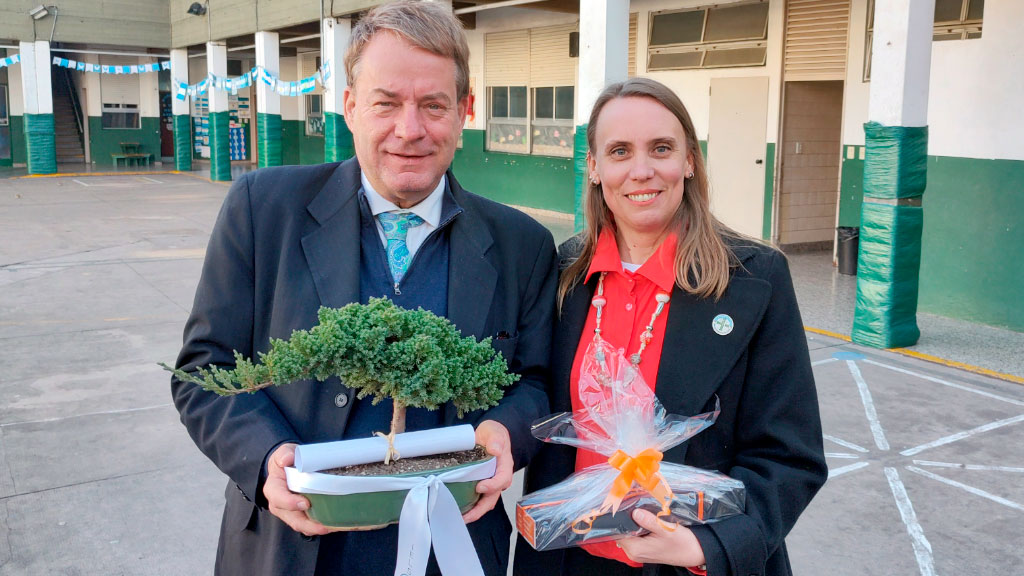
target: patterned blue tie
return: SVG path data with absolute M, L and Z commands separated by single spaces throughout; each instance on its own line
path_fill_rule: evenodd
M 394 281 L 396 285 L 401 281 L 407 270 L 410 262 L 410 254 L 406 242 L 408 230 L 424 223 L 423 219 L 414 214 L 406 212 L 399 213 L 385 212 L 377 215 L 387 241 L 386 250 L 389 267 Z

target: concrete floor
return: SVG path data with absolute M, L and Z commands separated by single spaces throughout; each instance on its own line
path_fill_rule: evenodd
M 0 179 L 0 576 L 73 575 L 211 575 L 225 479 L 193 446 L 170 403 L 167 375 L 155 363 L 174 360 L 199 273 L 206 241 L 227 187 L 195 176 L 151 173 L 141 175 Z M 1024 445 L 1018 441 L 1024 417 L 1024 386 L 809 332 L 832 478 L 787 539 L 796 574 L 1012 574 L 1024 563 L 1024 550 L 1016 542 L 1024 531 Z M 1015 370 L 1021 334 L 920 315 L 923 349 L 942 358 Z M 836 275 L 821 255 L 797 255 L 790 258 L 806 326 L 848 335 L 853 279 Z M 571 234 L 571 223 L 559 216 L 538 214 L 561 239 Z

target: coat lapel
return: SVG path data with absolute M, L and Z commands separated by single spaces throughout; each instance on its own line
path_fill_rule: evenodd
M 493 335 L 486 333 L 486 324 L 494 294 L 498 276 L 496 268 L 488 258 L 487 253 L 493 243 L 493 239 L 481 215 L 477 212 L 474 199 L 465 192 L 449 171 L 448 178 L 452 194 L 464 213 L 452 221 L 449 248 L 448 318 L 460 329 L 463 336 L 473 336 L 479 339 Z
M 340 165 L 332 176 L 306 209 L 320 226 L 302 238 L 302 245 L 322 306 L 339 307 L 359 300 L 360 219 L 358 205 L 358 191 L 361 187 L 358 163 L 353 159 Z
M 577 286 L 567 294 L 563 303 L 555 343 L 554 382 L 567 382 L 568 386 L 555 386 L 551 397 L 552 411 L 572 411 L 571 403 L 570 388 L 578 384 L 570 381 L 573 362 L 581 339 L 593 337 L 583 333 L 597 281 L 595 276 L 589 283 Z
M 693 296 L 676 287 L 673 291 L 666 327 L 666 337 L 659 366 L 656 388 L 656 395 L 669 412 L 689 417 L 704 411 L 722 381 L 729 373 L 748 345 L 766 309 L 771 293 L 771 287 L 768 282 L 758 279 L 734 276 L 722 298 L 718 300 Z M 734 324 L 730 333 L 722 335 L 714 331 L 713 322 L 719 314 L 727 315 Z

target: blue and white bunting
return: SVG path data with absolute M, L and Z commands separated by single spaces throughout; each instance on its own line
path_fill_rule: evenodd
M 7 67 L 20 62 L 20 54 L 15 54 L 15 55 L 1 59 L 0 60 L 0 68 Z
M 237 77 L 221 77 L 211 74 L 198 83 L 190 85 L 175 78 L 173 84 L 177 87 L 175 97 L 179 100 L 203 94 L 210 88 L 235 94 L 241 89 L 248 87 L 261 81 L 274 92 L 282 96 L 297 96 L 315 91 L 317 83 L 323 85 L 326 78 L 330 77 L 330 65 L 327 63 L 313 75 L 298 81 L 287 82 L 279 79 L 276 75 L 262 67 L 256 66 L 249 71 Z

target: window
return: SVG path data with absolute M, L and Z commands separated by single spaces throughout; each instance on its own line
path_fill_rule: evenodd
M 9 126 L 8 96 L 8 86 L 0 84 L 0 126 Z
M 735 5 L 715 6 L 693 9 L 655 12 L 651 13 L 648 37 L 648 70 L 662 70 L 752 66 L 764 66 L 766 59 L 769 4 L 763 0 Z
M 307 94 L 305 97 L 306 123 L 306 135 L 311 136 L 324 136 L 324 118 L 322 106 L 322 95 L 318 94 Z
M 104 129 L 140 129 L 140 116 L 137 104 L 103 103 L 101 124 Z
M 960 40 L 977 39 L 982 37 L 982 26 L 984 6 L 984 0 L 935 0 L 933 35 L 933 41 Z M 871 71 L 875 0 L 869 0 L 868 6 L 863 81 L 870 81 Z
M 493 86 L 488 89 L 490 106 L 488 122 L 488 148 L 492 150 L 510 152 L 529 153 L 527 103 L 527 86 Z
M 532 152 L 536 154 L 571 157 L 573 153 L 573 136 L 574 86 L 559 86 L 557 87 L 540 87 L 533 90 Z

